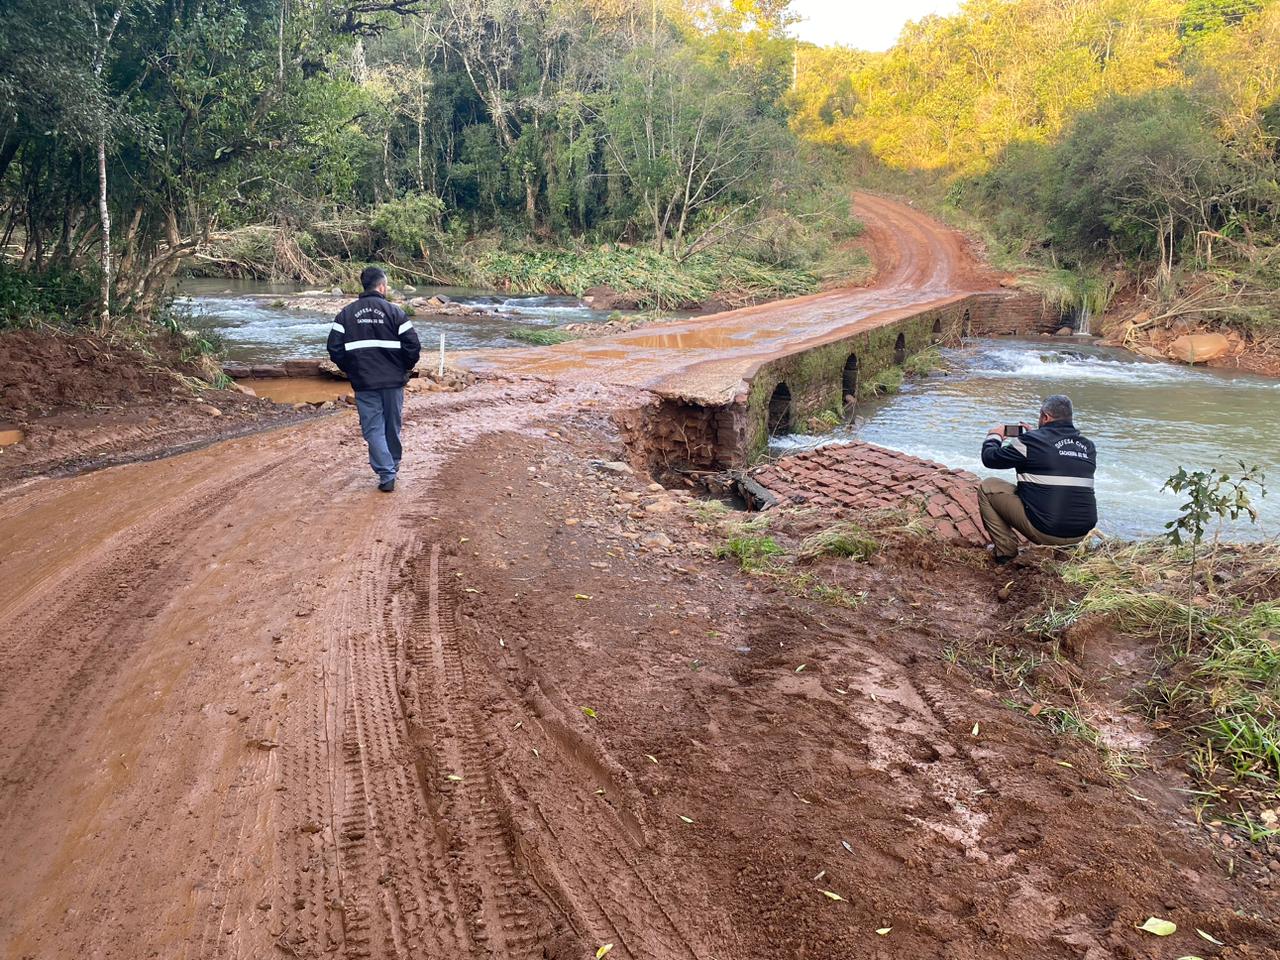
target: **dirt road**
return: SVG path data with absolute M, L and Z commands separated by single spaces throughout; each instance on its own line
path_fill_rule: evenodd
M 857 609 L 794 595 L 713 557 L 723 535 L 703 506 L 628 472 L 611 415 L 643 400 L 619 387 L 487 381 L 458 394 L 413 397 L 407 411 L 406 476 L 391 497 L 373 491 L 352 413 L 159 460 L 9 488 L 0 509 L 0 956 L 18 958 L 586 958 L 612 943 L 611 958 L 1076 958 L 1276 955 L 1275 903 L 1254 866 L 1195 828 L 1175 769 L 1158 758 L 1128 781 L 1115 778 L 1083 740 L 1052 736 L 949 658 L 956 643 L 1022 635 L 980 562 L 927 545 L 832 570 Z M 1179 934 L 1162 941 L 1133 929 L 1153 913 L 1177 921 Z M 1193 934 L 1197 926 L 1231 945 L 1225 954 Z
M 480 352 L 461 359 L 464 366 L 476 371 L 630 385 L 709 403 L 725 403 L 733 398 L 750 369 L 802 344 L 818 344 L 949 302 L 964 293 L 995 288 L 996 276 L 977 261 L 965 236 L 944 227 L 908 205 L 861 192 L 854 203 L 878 267 L 874 282 L 864 287 L 843 289 L 589 340 L 572 341 L 552 347 Z

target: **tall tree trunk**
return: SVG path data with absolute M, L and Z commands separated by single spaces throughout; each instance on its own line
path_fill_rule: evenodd
M 105 333 L 111 326 L 110 299 L 112 281 L 111 266 L 110 212 L 108 199 L 106 153 L 106 116 L 99 118 L 97 145 L 99 192 L 99 210 L 101 225 L 101 300 L 100 329 Z M 100 34 L 96 11 L 94 15 L 94 31 L 101 41 L 95 54 L 94 69 L 95 80 L 101 78 L 111 40 L 123 16 L 125 4 L 122 0 L 116 9 L 111 21 L 104 34 Z
M 110 301 L 112 276 L 111 243 L 111 220 L 108 200 L 105 131 L 105 124 L 99 126 L 97 147 L 99 188 L 99 211 L 101 226 L 101 285 L 100 289 L 101 301 L 100 328 L 103 333 L 109 330 L 111 323 Z

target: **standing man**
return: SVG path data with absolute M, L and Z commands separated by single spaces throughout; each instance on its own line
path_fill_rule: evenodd
M 415 330 L 404 311 L 387 300 L 387 278 L 382 270 L 369 265 L 360 274 L 363 294 L 339 313 L 332 324 L 327 343 L 330 358 L 352 383 L 362 431 L 369 448 L 369 462 L 379 479 L 378 490 L 388 493 L 393 491 L 402 453 L 400 437 L 404 387 L 420 356 L 420 342 Z
M 1038 430 L 1021 424 L 1015 432 L 1003 426 L 993 426 L 982 446 L 982 463 L 990 469 L 1016 469 L 1017 486 L 993 477 L 981 481 L 978 499 L 982 520 L 994 546 L 994 559 L 999 565 L 1016 558 L 1019 548 L 1015 530 L 1036 545 L 1069 545 L 1081 542 L 1097 524 L 1094 478 L 1096 466 L 1096 446 L 1074 427 L 1072 401 L 1065 395 L 1048 396 L 1041 407 Z

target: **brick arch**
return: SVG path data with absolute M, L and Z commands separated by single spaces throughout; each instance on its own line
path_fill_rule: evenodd
M 770 437 L 791 432 L 792 416 L 792 396 L 789 386 L 784 382 L 780 382 L 774 389 L 769 401 L 767 418 L 767 430 Z

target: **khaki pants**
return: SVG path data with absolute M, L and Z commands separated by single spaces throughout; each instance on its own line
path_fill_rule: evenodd
M 1014 530 L 1033 544 L 1060 546 L 1077 544 L 1084 540 L 1085 536 L 1066 538 L 1053 537 L 1043 533 L 1034 527 L 1027 516 L 1023 503 L 1017 495 L 1015 485 L 997 478 L 986 478 L 979 485 L 978 501 L 983 524 L 994 545 L 995 556 L 999 558 L 1012 558 L 1018 554 L 1019 546 Z

